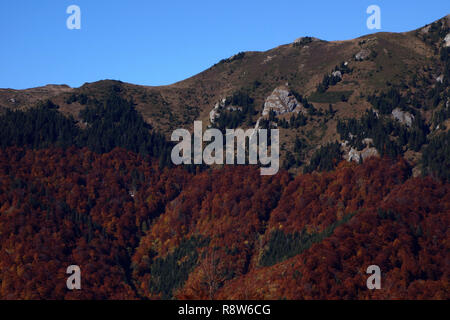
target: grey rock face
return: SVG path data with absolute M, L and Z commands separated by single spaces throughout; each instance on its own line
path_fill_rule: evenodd
M 413 119 L 414 121 L 414 117 L 412 114 L 403 111 L 398 108 L 395 108 L 392 112 L 392 116 L 401 123 L 406 125 L 410 127 L 412 124 Z
M 342 79 L 342 75 L 341 71 L 337 70 L 339 71 L 334 71 L 332 74 L 333 77 L 337 77 L 341 79 Z
M 445 36 L 444 41 L 444 47 L 450 47 L 450 33 L 449 33 Z
M 355 60 L 360 61 L 364 60 L 368 58 L 370 54 L 371 53 L 369 49 L 363 49 L 355 55 Z
M 341 142 L 341 146 L 344 152 L 344 159 L 345 159 L 349 162 L 353 161 L 358 163 L 361 159 L 365 160 L 371 157 L 376 157 L 380 156 L 378 150 L 374 147 L 369 146 L 374 142 L 371 138 L 366 138 L 362 140 L 365 145 L 366 145 L 364 149 L 360 151 L 348 146 L 348 141 Z
M 268 115 L 271 110 L 275 112 L 276 115 L 284 114 L 285 113 L 292 112 L 298 107 L 300 107 L 300 112 L 302 112 L 303 107 L 296 99 L 286 86 L 279 86 L 273 91 L 271 95 L 266 98 L 262 115 L 264 116 Z

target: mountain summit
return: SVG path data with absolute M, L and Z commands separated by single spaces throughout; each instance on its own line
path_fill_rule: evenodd
M 132 100 L 137 110 L 152 127 L 169 137 L 173 129 L 192 126 L 193 120 L 203 120 L 204 124 L 221 128 L 251 128 L 261 124 L 266 127 L 276 127 L 281 130 L 282 158 L 286 168 L 305 168 L 315 156 L 320 163 L 320 149 L 337 141 L 341 146 L 339 158 L 362 160 L 366 155 L 400 154 L 405 156 L 420 173 L 419 162 L 421 155 L 429 140 L 446 132 L 449 125 L 448 106 L 450 15 L 414 31 L 399 33 L 380 32 L 345 41 L 325 41 L 312 37 L 300 37 L 293 42 L 264 52 L 241 52 L 188 79 L 168 86 L 152 87 L 135 85 L 111 80 L 106 80 L 84 84 L 80 89 L 54 85 L 24 90 L 0 89 L 0 110 L 11 109 L 24 109 L 34 106 L 40 101 L 51 100 L 63 114 L 70 115 L 79 120 L 79 112 L 89 100 L 101 100 L 112 91 L 127 99 Z M 373 130 L 369 132 L 363 125 L 368 121 L 382 132 L 388 126 L 396 128 L 383 135 Z M 362 153 L 365 147 L 363 140 L 371 141 L 377 152 Z M 219 114 L 215 107 L 226 102 L 227 106 Z M 295 149 L 295 141 L 302 141 L 302 150 Z M 377 115 L 377 120 L 368 120 L 372 111 Z

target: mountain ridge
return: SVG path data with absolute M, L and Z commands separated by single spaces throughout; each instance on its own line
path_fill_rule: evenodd
M 367 110 L 375 110 L 373 104 L 368 101 L 368 97 L 395 89 L 403 96 L 409 96 L 408 105 L 416 98 L 417 104 L 430 105 L 425 87 L 435 87 L 439 78 L 445 73 L 445 61 L 440 60 L 439 51 L 445 49 L 445 36 L 449 34 L 450 14 L 432 23 L 412 31 L 399 33 L 381 32 L 362 36 L 355 39 L 336 41 L 326 41 L 310 37 L 300 37 L 292 43 L 281 45 L 266 51 L 240 52 L 187 79 L 166 86 L 144 86 L 113 80 L 102 80 L 84 84 L 76 89 L 63 85 L 51 85 L 23 90 L 0 89 L 0 110 L 11 109 L 26 109 L 46 100 L 51 100 L 63 114 L 71 115 L 79 122 L 79 113 L 89 99 L 101 100 L 112 91 L 133 102 L 145 121 L 168 138 L 174 129 L 182 127 L 192 129 L 193 120 L 202 120 L 205 126 L 211 125 L 211 112 L 218 102 L 237 94 L 248 96 L 252 101 L 252 110 L 244 115 L 226 111 L 222 125 L 235 118 L 234 125 L 252 128 L 260 120 L 267 120 L 266 125 L 274 125 L 281 129 L 282 158 L 285 162 L 288 153 L 294 153 L 294 142 L 297 137 L 307 140 L 308 148 L 300 161 L 307 164 L 318 148 L 334 141 L 343 142 L 336 129 L 339 121 L 352 118 L 361 118 Z M 303 128 L 281 128 L 279 123 L 285 125 L 296 112 L 290 112 L 278 115 L 272 120 L 262 114 L 266 100 L 276 87 L 286 86 L 289 94 L 297 95 L 313 106 Z M 419 112 L 427 125 L 431 126 L 437 109 L 447 108 L 448 88 L 440 91 L 440 101 L 437 107 L 415 108 L 414 112 Z M 425 79 L 418 91 L 411 84 L 415 78 Z M 445 128 L 448 121 L 444 120 L 440 128 Z M 343 72 L 343 63 L 349 72 Z M 336 78 L 331 77 L 338 71 Z M 415 160 L 413 155 L 408 160 Z

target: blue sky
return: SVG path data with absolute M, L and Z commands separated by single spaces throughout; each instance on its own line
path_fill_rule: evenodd
M 374 4 L 381 8 L 381 31 L 408 31 L 429 23 L 450 13 L 450 0 L 411 1 L 391 0 L 292 1 L 214 0 L 191 0 L 187 1 L 171 0 L 38 0 L 0 1 L 0 88 L 20 89 L 50 84 L 67 84 L 73 87 L 103 79 L 115 79 L 143 85 L 164 85 L 185 79 L 240 51 L 265 50 L 291 42 L 298 37 L 308 35 L 328 40 L 344 40 L 375 32 L 366 28 L 367 6 Z M 81 7 L 81 30 L 70 30 L 66 28 L 67 7 L 73 4 Z

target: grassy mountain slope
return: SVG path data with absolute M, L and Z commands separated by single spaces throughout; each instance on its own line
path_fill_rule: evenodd
M 281 119 L 289 121 L 293 113 L 282 114 L 275 119 L 281 131 L 282 161 L 286 168 L 307 166 L 317 149 L 331 142 L 344 140 L 336 128 L 339 120 L 362 117 L 367 109 L 374 110 L 374 105 L 368 101 L 368 97 L 388 92 L 394 88 L 405 100 L 404 110 L 413 114 L 419 113 L 432 133 L 438 124 L 442 124 L 434 134 L 445 131 L 449 124 L 448 117 L 448 55 L 442 60 L 442 50 L 448 50 L 443 39 L 449 32 L 450 18 L 447 16 L 431 24 L 411 32 L 397 33 L 382 32 L 361 37 L 353 40 L 328 42 L 313 38 L 305 37 L 293 43 L 280 46 L 264 52 L 244 52 L 223 60 L 197 75 L 169 86 L 149 87 L 109 80 L 87 83 L 79 88 L 53 85 L 25 90 L 0 89 L 0 111 L 5 108 L 26 109 L 48 99 L 60 107 L 60 111 L 79 120 L 79 113 L 90 100 L 104 101 L 111 91 L 133 102 L 145 121 L 168 138 L 174 129 L 182 127 L 192 129 L 193 120 L 203 120 L 205 125 L 209 124 L 209 113 L 217 102 L 236 93 L 246 93 L 253 101 L 254 114 L 246 115 L 247 120 L 238 126 L 251 128 L 261 116 L 265 101 L 275 88 L 283 85 L 293 93 L 307 99 L 314 107 L 302 126 L 280 126 Z M 343 72 L 342 79 L 320 91 L 318 85 L 344 62 L 350 72 Z M 416 165 L 421 154 L 421 149 L 410 152 L 410 148 L 403 148 L 402 152 Z M 300 153 L 293 147 L 296 137 L 304 142 L 304 147 Z M 363 59 L 356 59 L 358 53 L 363 53 Z M 292 158 L 297 158 L 296 165 L 292 165 Z M 436 79 L 442 75 L 441 85 Z

